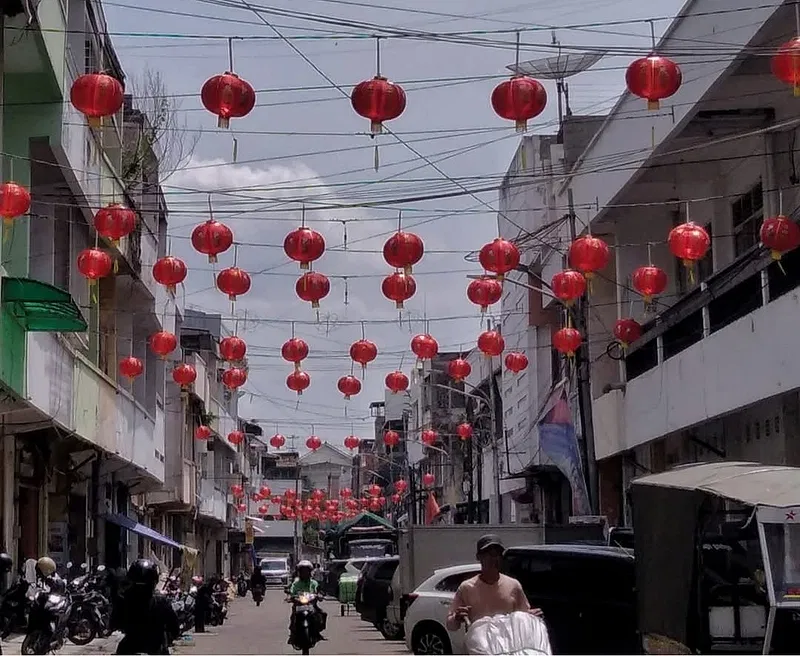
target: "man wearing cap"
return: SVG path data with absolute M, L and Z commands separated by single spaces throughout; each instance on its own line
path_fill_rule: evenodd
M 498 536 L 490 534 L 481 537 L 477 543 L 477 558 L 481 566 L 481 573 L 461 583 L 455 595 L 448 614 L 447 627 L 449 631 L 456 631 L 464 621 L 474 622 L 484 617 L 488 617 L 520 611 L 541 615 L 541 610 L 531 608 L 520 583 L 515 579 L 500 572 L 504 548 Z

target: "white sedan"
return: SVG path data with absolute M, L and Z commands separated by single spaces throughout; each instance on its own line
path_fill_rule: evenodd
M 480 571 L 480 564 L 470 564 L 438 569 L 412 593 L 407 596 L 408 601 L 404 621 L 406 646 L 414 654 L 463 654 L 465 633 L 463 628 L 455 632 L 447 631 L 446 624 L 448 611 L 459 585 L 465 580 L 477 575 Z

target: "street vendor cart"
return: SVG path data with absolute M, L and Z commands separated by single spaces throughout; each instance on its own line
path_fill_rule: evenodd
M 635 479 L 631 486 L 635 533 L 635 553 L 639 624 L 645 653 L 796 653 L 800 646 L 800 468 L 741 462 L 718 462 L 677 467 L 672 470 Z

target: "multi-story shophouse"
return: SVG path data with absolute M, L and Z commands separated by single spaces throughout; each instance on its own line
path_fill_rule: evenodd
M 180 352 L 175 355 L 177 360 L 191 364 L 197 372 L 197 379 L 186 391 L 171 383 L 167 388 L 168 428 L 174 439 L 169 440 L 165 456 L 165 489 L 147 495 L 145 502 L 151 513 L 151 526 L 164 533 L 174 542 L 199 551 L 195 570 L 205 575 L 230 573 L 229 531 L 243 534 L 248 507 L 247 496 L 235 497 L 231 488 L 237 484 L 247 489 L 247 440 L 236 445 L 228 437 L 238 429 L 238 394 L 227 389 L 221 383 L 222 361 L 218 356 L 219 340 L 227 334 L 221 316 L 187 309 L 179 320 Z M 196 430 L 202 425 L 212 429 L 210 439 L 196 439 Z M 174 549 L 172 565 L 177 565 L 182 554 Z M 239 503 L 245 504 L 245 510 L 239 510 Z
M 2 545 L 17 561 L 50 553 L 56 560 L 124 565 L 138 547 L 135 515 L 130 496 L 159 488 L 164 483 L 164 364 L 146 348 L 148 335 L 161 328 L 172 330 L 174 298 L 153 280 L 150 269 L 163 249 L 167 210 L 156 182 L 144 196 L 119 174 L 125 143 L 122 110 L 93 128 L 69 101 L 70 86 L 80 74 L 104 71 L 124 82 L 124 74 L 107 34 L 101 3 L 96 1 L 20 3 L 4 3 L 0 73 L 0 145 L 3 182 L 12 180 L 30 189 L 31 211 L 2 230 L 0 257 L 0 438 L 2 450 Z M 93 214 L 110 203 L 122 203 L 137 211 L 136 230 L 115 244 L 95 234 Z M 77 256 L 83 249 L 98 245 L 115 259 L 114 273 L 91 285 L 77 270 Z M 119 375 L 118 360 L 131 354 L 141 359 L 145 373 L 129 383 Z
M 553 175 L 542 171 L 526 189 L 528 204 L 556 220 L 573 208 L 579 235 L 585 223 L 610 246 L 610 261 L 592 284 L 584 349 L 590 360 L 594 448 L 599 463 L 599 511 L 616 524 L 630 519 L 626 491 L 631 478 L 684 463 L 722 459 L 799 465 L 800 368 L 793 332 L 800 319 L 800 252 L 792 251 L 776 262 L 759 240 L 762 222 L 782 214 L 797 222 L 799 202 L 797 164 L 797 105 L 791 89 L 773 76 L 769 61 L 778 44 L 795 37 L 794 3 L 787 1 L 762 6 L 731 0 L 720 13 L 713 0 L 688 1 L 655 48 L 682 68 L 683 82 L 675 95 L 662 101 L 660 110 L 648 111 L 645 100 L 626 92 L 579 149 L 567 139 L 546 149 Z M 667 237 L 673 228 L 689 220 L 705 228 L 712 240 L 708 254 L 690 270 L 668 250 Z M 547 233 L 536 263 L 544 283 L 565 266 L 564 255 L 571 238 L 566 220 Z M 657 265 L 669 280 L 647 307 L 633 274 L 639 267 Z M 615 321 L 631 317 L 641 325 L 643 334 L 624 350 L 613 338 Z M 684 45 L 699 38 L 715 58 L 688 53 Z M 551 368 L 542 353 L 531 373 L 541 373 Z M 541 302 L 544 312 L 554 305 L 547 296 Z M 536 185 L 550 186 L 545 199 Z

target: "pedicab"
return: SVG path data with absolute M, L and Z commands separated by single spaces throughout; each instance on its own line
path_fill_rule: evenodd
M 743 462 L 716 462 L 683 466 L 633 480 L 630 490 L 634 521 L 638 622 L 645 653 L 689 654 L 694 653 L 797 653 L 800 646 L 800 468 Z

